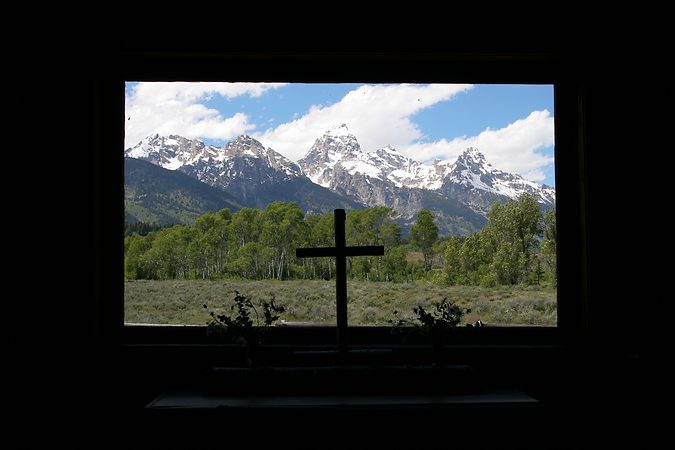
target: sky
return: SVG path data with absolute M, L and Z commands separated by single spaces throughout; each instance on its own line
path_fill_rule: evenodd
M 192 139 L 199 138 L 207 144 L 221 146 L 243 134 L 251 135 L 262 143 L 294 161 L 303 157 L 317 139 L 334 126 L 344 123 L 357 138 L 363 151 L 372 151 L 390 145 L 405 155 L 424 163 L 430 163 L 436 158 L 452 162 L 468 147 L 476 147 L 495 168 L 519 174 L 527 179 L 554 186 L 554 118 L 553 85 L 374 84 L 230 83 L 144 82 L 126 82 L 125 148 L 132 147 L 150 134 L 176 134 Z

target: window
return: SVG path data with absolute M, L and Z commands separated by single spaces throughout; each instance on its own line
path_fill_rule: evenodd
M 573 225 L 583 222 L 583 172 L 576 136 L 582 124 L 576 110 L 579 99 L 578 94 L 556 72 L 546 59 L 539 61 L 513 62 L 503 66 L 488 57 L 480 65 L 459 58 L 422 57 L 421 61 L 412 56 L 401 55 L 365 62 L 356 68 L 331 71 L 325 65 L 328 61 L 316 55 L 305 55 L 296 60 L 296 66 L 281 67 L 264 58 L 252 60 L 245 68 L 232 63 L 240 56 L 227 54 L 222 60 L 208 60 L 198 69 L 190 69 L 186 75 L 178 57 L 151 61 L 143 58 L 125 60 L 121 71 L 110 78 L 109 90 L 104 90 L 104 97 L 111 102 L 120 118 L 124 109 L 120 97 L 125 90 L 133 87 L 124 85 L 125 80 L 201 80 L 254 81 L 269 79 L 293 82 L 361 81 L 370 86 L 392 86 L 399 82 L 412 82 L 416 84 L 472 82 L 477 85 L 491 85 L 495 83 L 522 84 L 537 84 L 536 88 L 549 88 L 554 84 L 556 98 L 555 111 L 548 111 L 556 120 L 556 172 L 566 176 L 554 178 L 553 172 L 548 175 L 555 180 L 560 243 L 567 239 L 572 250 L 558 254 L 558 308 L 559 312 L 558 323 L 566 330 L 577 330 L 582 320 L 584 285 L 583 267 L 576 264 L 584 258 L 583 230 L 579 233 Z M 318 268 L 330 271 L 330 264 L 311 261 L 292 267 L 273 268 L 267 275 L 291 270 L 314 271 Z M 114 329 L 125 320 L 122 305 L 104 305 L 112 314 L 105 314 L 105 321 Z M 124 132 L 119 125 L 107 124 L 103 127 L 116 137 L 103 144 L 109 150 L 114 142 L 120 145 L 116 151 L 119 157 L 119 148 L 130 148 L 123 142 Z M 352 262 L 352 275 L 364 277 L 374 273 L 367 260 Z M 426 258 L 418 242 L 421 266 L 435 269 L 433 258 Z M 255 250 L 265 251 L 250 244 L 251 260 L 255 260 Z M 391 276 L 377 267 L 375 276 L 384 277 Z M 409 262 L 414 251 L 409 247 L 404 259 Z M 247 272 L 259 276 L 253 262 Z M 337 58 L 358 59 L 359 55 L 342 55 Z M 412 70 L 421 63 L 428 71 Z M 124 122 L 130 124 L 134 117 L 124 115 Z M 120 249 L 110 251 L 111 255 L 120 254 Z M 566 154 L 561 151 L 562 147 L 572 149 Z M 118 158 L 113 165 L 119 168 L 121 162 Z M 111 272 L 121 274 L 119 268 L 113 268 Z M 121 293 L 119 286 L 109 291 Z M 327 220 L 320 214 L 314 220 Z M 175 266 L 176 274 L 185 269 Z M 341 134 L 339 124 L 334 134 Z M 105 153 L 103 159 L 115 158 Z M 211 269 L 204 267 L 204 276 Z M 111 317 L 119 318 L 115 325 Z M 166 161 L 169 166 L 176 161 Z M 313 89 L 322 85 L 312 84 Z M 117 185 L 124 184 L 116 179 Z M 107 274 L 103 282 L 107 284 Z
M 352 246 L 383 245 L 384 255 L 348 257 L 345 271 L 349 281 L 348 316 L 352 326 L 388 326 L 395 311 L 410 313 L 417 304 L 427 309 L 448 297 L 468 310 L 463 323 L 556 326 L 556 280 L 553 85 L 302 83 L 231 83 L 127 82 L 126 87 L 125 134 L 125 324 L 204 324 L 209 317 L 202 304 L 225 309 L 236 291 L 256 299 L 273 297 L 286 308 L 282 316 L 283 324 L 335 324 L 335 261 L 331 258 L 297 258 L 296 248 L 334 246 L 333 209 L 346 208 L 346 244 Z

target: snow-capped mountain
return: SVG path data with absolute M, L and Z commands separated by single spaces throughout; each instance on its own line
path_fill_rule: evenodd
M 551 188 L 529 181 L 516 174 L 507 173 L 493 168 L 476 148 L 469 148 L 453 163 L 437 160 L 430 165 L 425 165 L 402 154 L 389 145 L 372 152 L 363 152 L 355 136 L 349 133 L 347 126 L 343 124 L 328 131 L 316 141 L 307 154 L 299 163 L 303 171 L 315 182 L 336 191 L 354 196 L 365 204 L 379 204 L 394 207 L 395 201 L 389 199 L 403 188 L 433 191 L 447 198 L 458 200 L 485 217 L 491 203 L 517 197 L 524 192 L 534 195 L 543 208 L 551 208 L 555 201 L 555 191 Z
M 409 225 L 414 222 L 417 212 L 422 209 L 430 209 L 435 212 L 442 230 L 445 234 L 465 234 L 481 227 L 485 222 L 485 218 L 453 199 L 444 197 L 426 187 L 434 183 L 440 187 L 442 183 L 436 167 L 426 167 L 400 153 L 389 146 L 370 152 L 363 152 L 354 134 L 350 134 L 345 124 L 330 129 L 316 141 L 304 158 L 299 161 L 302 170 L 311 180 L 345 196 L 351 197 L 368 206 L 389 206 L 397 212 L 403 225 Z
M 341 124 L 330 129 L 321 137 L 317 139 L 306 155 L 299 162 L 304 174 L 315 183 L 325 187 L 330 187 L 333 171 L 336 163 L 341 162 L 354 161 L 362 154 L 360 146 L 355 136 L 351 134 L 345 124 Z
M 372 152 L 364 152 L 361 148 L 356 137 L 350 134 L 346 125 L 342 124 L 328 131 L 316 141 L 305 156 L 298 162 L 305 174 L 313 181 L 318 184 L 335 189 L 334 174 L 341 169 L 352 175 L 360 174 L 367 177 L 371 180 L 376 179 L 393 183 L 397 187 L 404 187 L 437 190 L 442 186 L 444 178 L 450 170 L 448 163 L 441 161 L 435 161 L 433 165 L 428 166 L 421 163 L 404 155 L 389 145 Z
M 251 137 L 243 134 L 223 147 L 208 146 L 199 140 L 192 140 L 179 136 L 150 136 L 125 152 L 126 157 L 145 160 L 169 170 L 178 170 L 208 185 L 225 191 L 245 206 L 262 207 L 273 200 L 296 201 L 307 211 L 324 212 L 337 208 L 351 208 L 367 206 L 386 206 L 394 209 L 404 225 L 414 222 L 417 211 L 427 208 L 435 212 L 441 231 L 447 234 L 466 234 L 484 226 L 490 205 L 495 202 L 517 197 L 523 193 L 531 193 L 546 210 L 555 204 L 555 189 L 526 180 L 519 175 L 501 171 L 491 166 L 476 148 L 468 148 L 453 162 L 437 160 L 430 164 L 423 164 L 388 146 L 369 152 L 364 151 L 356 138 L 343 123 L 330 129 L 317 139 L 304 157 L 297 164 Z
M 162 136 L 155 134 L 147 137 L 133 147 L 125 150 L 125 156 L 132 158 L 144 160 L 169 170 L 175 170 L 187 165 L 190 165 L 202 159 L 209 159 L 217 157 L 219 149 L 211 146 L 205 146 L 203 142 L 198 139 L 192 140 L 176 135 Z
M 498 170 L 491 166 L 477 149 L 471 147 L 465 150 L 451 166 L 438 190 L 444 195 L 455 197 L 476 211 L 486 215 L 493 201 L 502 201 L 506 198 L 514 199 L 525 193 L 531 194 L 544 209 L 551 209 L 555 203 L 555 190 L 545 185 L 541 185 L 525 179 L 519 175 Z
M 341 207 L 351 208 L 362 206 L 350 199 L 346 199 L 327 189 L 318 186 L 302 175 L 299 166 L 271 148 L 266 148 L 258 141 L 247 135 L 240 136 L 223 147 L 207 146 L 199 140 L 192 140 L 173 135 L 167 136 L 152 135 L 145 139 L 135 146 L 125 151 L 125 156 L 144 160 L 170 170 L 178 170 L 206 184 L 220 189 L 240 200 L 244 206 L 263 207 L 271 201 L 296 201 L 307 211 L 322 212 Z
M 301 176 L 301 171 L 299 166 L 270 148 L 265 149 L 260 142 L 247 135 L 240 136 L 223 147 L 206 146 L 199 139 L 191 140 L 177 135 L 161 136 L 156 134 L 148 137 L 135 146 L 125 151 L 125 156 L 150 162 L 170 170 L 180 170 L 212 186 L 226 188 L 247 172 L 255 171 L 255 184 L 263 184 Z M 251 181 L 250 173 L 245 176 Z

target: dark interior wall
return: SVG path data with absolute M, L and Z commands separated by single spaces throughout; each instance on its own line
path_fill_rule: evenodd
M 646 336 L 640 330 L 640 323 L 626 323 L 626 311 L 639 306 L 638 299 L 645 295 L 649 287 L 649 277 L 641 273 L 646 267 L 635 254 L 645 244 L 643 239 L 634 240 L 655 219 L 643 215 L 635 195 L 647 186 L 625 182 L 627 177 L 635 177 L 637 155 L 643 155 L 650 111 L 641 92 L 631 86 L 640 86 L 645 77 L 636 57 L 617 48 L 579 45 L 530 47 L 503 44 L 458 52 L 461 64 L 449 65 L 454 70 L 472 67 L 465 72 L 468 79 L 480 73 L 488 73 L 488 81 L 511 76 L 517 79 L 537 79 L 536 70 L 530 70 L 528 60 L 546 55 L 555 71 L 577 90 L 581 99 L 578 113 L 583 127 L 575 138 L 583 149 L 582 162 L 586 176 L 587 202 L 585 206 L 588 236 L 588 281 L 591 294 L 586 313 L 593 339 L 609 345 L 636 348 Z M 85 66 L 83 91 L 75 97 L 87 137 L 73 147 L 75 175 L 67 180 L 82 201 L 78 207 L 89 226 L 81 228 L 85 237 L 81 250 L 85 259 L 97 262 L 78 269 L 88 271 L 87 279 L 100 289 L 98 299 L 84 298 L 97 289 L 83 291 L 81 297 L 87 320 L 78 321 L 86 333 L 94 337 L 102 330 L 96 318 L 109 313 L 112 301 L 104 299 L 118 294 L 111 286 L 97 283 L 122 272 L 114 257 L 122 254 L 107 236 L 115 235 L 118 219 L 110 209 L 121 171 L 110 158 L 100 158 L 116 146 L 111 140 L 109 124 L 115 121 L 123 100 L 112 95 L 110 73 L 122 52 L 110 49 L 75 62 L 77 67 Z M 433 52 L 305 52 L 296 70 L 291 52 L 281 53 L 289 56 L 287 67 L 275 70 L 288 77 L 332 76 L 338 81 L 347 78 L 357 70 L 378 81 L 424 77 L 432 81 L 445 77 L 443 59 Z M 237 69 L 242 79 L 257 77 L 261 67 L 277 64 L 278 52 L 233 52 L 244 67 Z M 173 59 L 187 55 L 189 61 L 191 52 L 163 52 L 148 53 L 175 74 L 190 78 L 196 72 L 192 64 L 177 65 Z M 208 56 L 219 54 L 206 52 L 194 58 L 200 74 L 218 79 L 224 66 Z M 154 72 L 154 62 L 139 65 L 137 75 L 142 76 Z M 399 70 L 393 75 L 380 69 L 383 64 Z M 560 180 L 570 175 L 563 171 L 557 175 Z
M 639 319 L 640 309 L 649 296 L 647 268 L 639 263 L 645 227 L 640 204 L 623 176 L 635 172 L 634 158 L 643 153 L 643 138 L 649 129 L 647 108 L 641 95 L 625 87 L 644 79 L 644 75 L 635 65 L 635 56 L 616 48 L 572 44 L 570 48 L 557 46 L 526 48 L 505 45 L 491 50 L 495 52 L 520 50 L 525 55 L 547 51 L 565 65 L 565 74 L 575 79 L 583 91 L 586 158 L 588 174 L 588 206 L 590 303 L 588 307 L 592 347 L 587 353 L 504 356 L 490 357 L 494 371 L 505 380 L 520 380 L 546 397 L 561 398 L 577 388 L 576 398 L 589 394 L 607 376 L 619 375 L 618 380 L 628 383 L 645 378 L 644 350 L 649 343 L 645 327 Z M 100 155 L 111 144 L 100 140 L 100 131 L 105 122 L 116 119 L 103 105 L 117 100 L 106 96 L 106 61 L 119 55 L 116 48 L 85 55 L 79 53 L 67 63 L 78 69 L 81 90 L 71 97 L 73 113 L 79 118 L 84 137 L 70 147 L 72 164 L 67 164 L 63 187 L 78 198 L 77 216 L 80 226 L 76 233 L 69 225 L 63 228 L 79 243 L 68 242 L 68 254 L 74 263 L 64 268 L 65 279 L 75 277 L 86 281 L 69 289 L 67 354 L 74 369 L 72 377 L 79 386 L 92 386 L 80 392 L 83 405 L 90 397 L 110 392 L 111 381 L 119 387 L 113 391 L 125 397 L 122 406 L 136 409 L 158 390 L 186 374 L 180 371 L 168 376 L 161 364 L 169 359 L 160 354 L 145 355 L 122 354 L 116 351 L 114 341 L 102 328 L 101 315 L 110 310 L 116 294 L 98 282 L 119 270 L 110 254 L 121 254 L 107 236 L 116 234 L 116 225 L 102 218 L 109 217 L 108 205 L 102 200 L 120 168 L 101 164 Z M 184 370 L 191 360 L 193 355 L 180 360 Z M 624 239 L 630 239 L 628 244 L 616 245 Z M 77 267 L 75 276 L 70 270 Z

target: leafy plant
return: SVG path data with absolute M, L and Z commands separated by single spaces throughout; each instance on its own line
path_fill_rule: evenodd
M 218 338 L 226 342 L 235 344 L 244 351 L 244 362 L 247 367 L 253 365 L 254 356 L 259 348 L 263 344 L 266 332 L 280 317 L 285 310 L 284 306 L 276 304 L 276 300 L 274 296 L 268 301 L 263 300 L 260 304 L 262 311 L 262 321 L 257 308 L 249 298 L 236 291 L 231 309 L 235 314 L 217 314 L 212 311 L 208 312 L 211 318 L 207 324 L 207 334 Z M 204 303 L 203 307 L 208 310 L 208 305 Z
M 441 365 L 443 349 L 447 338 L 451 331 L 460 323 L 463 316 L 471 312 L 471 309 L 464 309 L 446 298 L 440 302 L 435 303 L 432 310 L 428 311 L 420 305 L 413 308 L 414 318 L 400 317 L 397 310 L 393 311 L 394 319 L 388 320 L 394 327 L 393 331 L 397 333 L 404 333 L 403 342 L 407 341 L 412 334 L 420 334 L 427 337 L 431 346 L 432 354 L 435 365 Z

